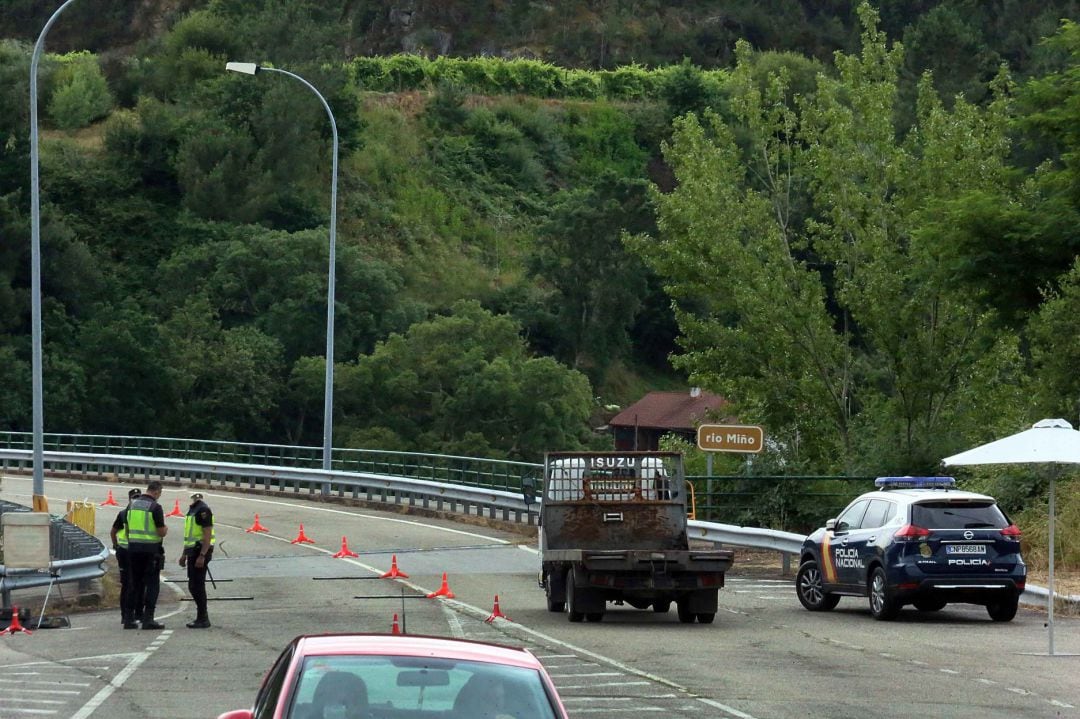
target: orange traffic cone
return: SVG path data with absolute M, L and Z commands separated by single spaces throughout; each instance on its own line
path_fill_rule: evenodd
M 164 516 L 169 517 L 181 517 L 185 516 L 181 511 L 179 500 L 178 498 L 174 504 L 174 508 L 167 514 Z
M 33 633 L 33 632 L 24 628 L 19 621 L 18 607 L 13 605 L 12 608 L 12 615 L 11 624 L 5 629 L 0 631 L 0 635 L 12 634 L 20 632 L 25 633 L 29 635 Z
M 447 578 L 447 574 L 445 571 L 442 575 L 442 582 L 440 588 L 436 591 L 426 595 L 427 598 L 433 598 L 442 597 L 450 599 L 456 598 L 454 594 L 449 588 Z
M 360 556 L 356 553 L 351 551 L 348 547 L 346 537 L 342 536 L 341 550 L 333 555 L 334 558 L 341 558 L 350 557 L 354 558 Z
M 396 555 L 392 555 L 392 562 L 391 569 L 387 572 L 383 573 L 379 578 L 409 578 L 409 575 L 400 571 L 397 565 Z
M 296 538 L 289 543 L 293 544 L 306 543 L 315 544 L 315 542 L 305 535 L 304 528 L 302 522 L 299 527 L 299 532 Z
M 254 520 L 254 524 L 249 528 L 244 531 L 248 533 L 265 532 L 269 532 L 269 530 L 260 524 L 259 515 L 255 514 Z
M 391 630 L 391 635 L 400 635 L 401 633 L 398 621 L 398 614 L 393 614 L 393 618 Z
M 110 489 L 108 492 L 107 499 L 98 506 L 119 506 L 115 499 L 114 499 L 112 490 Z
M 501 612 L 499 601 L 499 596 L 495 594 L 493 613 L 484 621 L 488 623 L 493 623 L 496 618 L 502 618 L 508 621 L 512 621 L 509 617 Z

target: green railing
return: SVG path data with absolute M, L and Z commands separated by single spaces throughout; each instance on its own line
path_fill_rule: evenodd
M 872 477 L 814 476 L 689 476 L 695 490 L 696 518 L 700 520 L 805 533 L 823 525 L 826 519 L 836 516 L 851 499 L 872 488 Z M 185 459 L 203 461 L 319 469 L 322 465 L 322 447 L 255 443 L 181 438 L 48 433 L 44 437 L 45 450 Z M 438 454 L 335 448 L 332 454 L 332 468 L 337 471 L 360 472 L 429 480 L 472 487 L 519 492 L 527 478 L 541 491 L 542 464 Z M 32 434 L 24 432 L 0 432 L 0 447 L 31 450 Z

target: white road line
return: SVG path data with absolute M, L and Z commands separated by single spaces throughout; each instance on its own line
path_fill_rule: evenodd
M 69 719 L 86 719 L 92 715 L 94 711 L 104 703 L 115 690 L 123 686 L 127 679 L 131 677 L 141 664 L 145 662 L 153 653 L 153 648 L 139 653 L 103 688 L 74 714 Z M 163 630 L 162 635 L 166 638 L 172 635 L 172 630 Z
M 456 612 L 444 604 L 441 608 L 450 629 L 451 634 L 454 638 L 461 639 L 465 639 L 465 634 L 459 618 Z
M 51 685 L 77 686 L 86 687 L 90 686 L 90 683 L 82 683 L 59 680 L 40 681 L 30 680 L 11 680 L 0 678 L 0 684 L 17 684 L 21 685 L 26 684 Z
M 53 695 L 58 694 L 77 695 L 83 693 L 79 691 L 71 691 L 47 689 L 20 689 L 20 694 L 36 693 Z
M 619 687 L 649 685 L 651 682 L 643 681 L 631 681 L 627 682 L 614 682 L 592 683 L 585 685 L 557 685 L 560 692 L 576 690 L 591 689 L 601 687 Z
M 550 674 L 552 679 L 559 678 L 573 678 L 594 677 L 617 676 L 622 676 L 622 674 L 618 672 L 594 672 L 590 673 L 582 673 L 560 674 Z
M 21 698 L 8 700 L 20 704 L 65 704 L 65 701 L 44 699 L 28 699 L 19 697 Z
M 204 497 L 208 499 L 237 500 L 252 503 L 294 508 L 301 508 L 311 511 L 345 515 L 387 522 L 403 524 L 441 531 L 459 535 L 485 539 L 492 542 L 509 545 L 514 543 L 510 540 L 502 539 L 471 532 L 444 527 L 434 526 L 424 522 L 375 515 L 331 508 L 278 500 L 262 499 L 248 495 L 239 495 L 232 493 L 211 493 L 204 491 Z M 49 483 L 79 486 L 100 486 L 103 482 L 86 482 L 49 479 Z M 174 490 L 170 487 L 165 487 L 165 493 L 170 493 Z M 12 477 L 12 479 L 24 479 L 31 482 L 31 478 Z M 181 489 L 180 493 L 186 493 L 188 489 Z M 396 505 L 387 505 L 391 507 Z
M 592 697 L 562 697 L 562 701 L 565 703 L 571 703 L 599 701 L 612 702 L 625 702 L 639 699 L 636 697 L 608 697 L 594 696 Z
M 628 708 L 605 707 L 601 708 L 575 708 L 574 714 L 596 713 L 603 712 L 607 713 L 618 712 L 665 712 L 669 710 L 658 707 L 634 707 Z
M 58 711 L 49 709 L 31 709 L 9 708 L 0 706 L 6 712 L 12 712 L 12 714 L 45 715 L 55 715 Z

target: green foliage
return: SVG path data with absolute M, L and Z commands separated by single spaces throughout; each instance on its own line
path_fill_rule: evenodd
M 585 377 L 547 358 L 528 357 L 517 326 L 509 318 L 492 315 L 473 302 L 456 303 L 449 315 L 412 325 L 405 334 L 396 334 L 377 346 L 372 355 L 360 358 L 354 370 L 343 376 L 339 402 L 350 419 L 340 431 L 351 438 L 395 438 L 410 449 L 536 460 L 550 447 L 578 448 L 591 401 L 591 390 Z
M 638 100 L 656 96 L 660 88 L 669 83 L 680 83 L 679 78 L 668 78 L 672 73 L 666 68 L 651 69 L 635 64 L 598 72 L 560 68 L 542 61 L 521 59 L 503 60 L 489 57 L 428 59 L 418 55 L 399 54 L 386 57 L 358 57 L 350 62 L 351 79 L 360 88 L 371 91 L 396 92 L 411 90 L 429 90 L 443 83 L 452 83 L 474 93 L 489 95 L 522 94 L 534 97 L 624 100 Z M 692 68 L 687 72 L 693 72 L 701 87 L 699 94 L 713 96 L 723 82 L 723 73 Z
M 917 229 L 938 198 L 972 186 L 1002 187 L 1005 172 L 1004 100 L 983 112 L 960 102 L 952 113 L 945 110 L 925 83 L 920 92 L 919 125 L 903 143 L 892 122 L 901 52 L 888 47 L 867 4 L 859 9 L 865 25 L 861 55 L 837 55 L 838 79 L 819 77 L 817 93 L 789 105 L 786 72 L 772 76 L 764 92 L 754 77 L 745 45 L 732 79 L 732 111 L 748 145 L 744 152 L 735 142 L 734 130 L 713 115 L 700 124 L 692 115 L 676 123 L 675 138 L 665 152 L 680 182 L 676 192 L 658 196 L 661 242 L 637 241 L 634 246 L 666 280 L 675 300 L 685 353 L 676 360 L 701 384 L 738 399 L 741 418 L 765 422 L 795 462 L 822 471 L 921 471 L 931 469 L 952 445 L 943 428 L 988 423 L 1015 407 L 1016 340 L 997 333 L 975 303 L 954 288 L 941 246 L 923 243 Z
M 113 99 L 96 57 L 86 51 L 58 57 L 59 66 L 56 73 L 52 95 L 48 103 L 48 113 L 54 124 L 61 129 L 70 130 L 84 127 L 108 114 L 113 104 Z

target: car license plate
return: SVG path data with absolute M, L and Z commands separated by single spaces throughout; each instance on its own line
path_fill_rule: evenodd
M 986 554 L 986 546 L 981 544 L 950 544 L 946 546 L 946 554 L 962 554 L 966 555 L 973 554 Z

